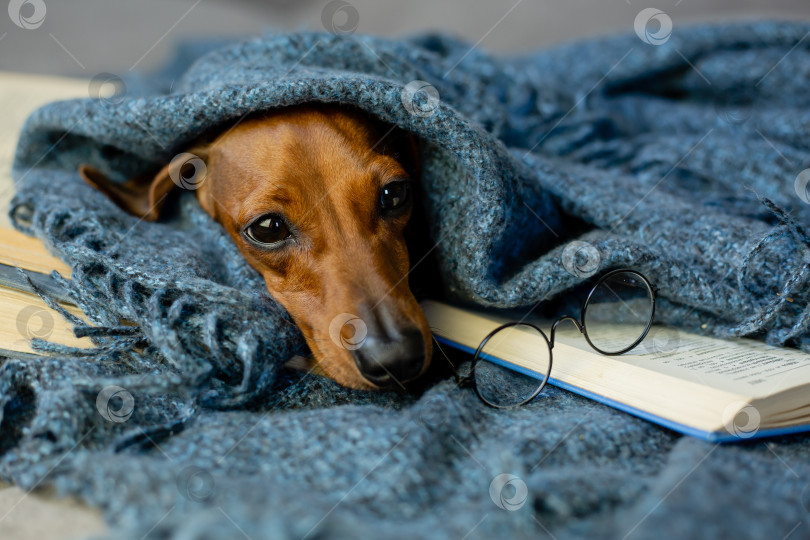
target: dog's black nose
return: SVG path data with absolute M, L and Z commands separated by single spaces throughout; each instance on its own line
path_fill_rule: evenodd
M 425 343 L 420 331 L 414 328 L 401 332 L 398 336 L 390 337 L 381 337 L 369 335 L 358 349 L 354 351 L 356 364 L 362 375 L 369 381 L 379 387 L 390 387 L 397 386 L 418 376 L 424 366 L 426 351 Z

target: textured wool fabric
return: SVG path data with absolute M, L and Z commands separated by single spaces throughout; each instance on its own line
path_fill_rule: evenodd
M 77 323 L 77 333 L 91 336 L 99 348 L 83 352 L 35 340 L 34 345 L 52 356 L 40 359 L 7 358 L 0 367 L 0 475 L 24 487 L 51 486 L 102 508 L 116 538 L 162 538 L 467 537 L 657 537 L 663 531 L 685 537 L 765 537 L 808 532 L 810 447 L 805 436 L 714 447 L 552 387 L 519 411 L 492 410 L 450 377 L 435 377 L 422 394 L 353 392 L 324 379 L 283 371 L 286 359 L 307 351 L 302 337 L 221 228 L 200 209 L 191 191 L 181 191 L 168 218 L 153 224 L 130 217 L 79 179 L 75 168 L 87 161 L 118 181 L 165 164 L 199 134 L 225 127 L 253 112 L 309 101 L 350 105 L 417 135 L 420 142 L 420 202 L 427 233 L 410 248 L 429 253 L 439 272 L 442 296 L 458 303 L 507 308 L 571 311 L 598 274 L 623 265 L 640 270 L 659 287 L 657 319 L 683 329 L 728 337 L 747 335 L 809 351 L 807 194 L 793 182 L 808 162 L 810 47 L 807 25 L 760 23 L 678 29 L 664 45 L 649 45 L 634 35 L 588 41 L 503 59 L 444 35 L 423 35 L 399 40 L 315 33 L 272 36 L 227 46 L 201 57 L 183 73 L 130 82 L 121 98 L 75 100 L 50 104 L 31 115 L 21 134 L 14 170 L 18 190 L 9 212 L 16 227 L 40 238 L 73 268 L 72 281 L 63 283 L 98 330 Z

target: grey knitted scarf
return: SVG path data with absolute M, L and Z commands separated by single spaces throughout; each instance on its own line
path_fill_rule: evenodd
M 58 279 L 94 326 L 75 320 L 77 334 L 90 336 L 98 347 L 82 351 L 34 339 L 47 358 L 0 358 L 0 475 L 26 489 L 47 485 L 102 508 L 116 538 L 191 538 L 440 537 L 656 537 L 662 531 L 686 537 L 780 537 L 810 524 L 810 445 L 803 436 L 719 448 L 687 437 L 553 388 L 519 411 L 491 411 L 447 376 L 436 375 L 413 395 L 345 390 L 329 380 L 288 372 L 281 366 L 293 355 L 307 353 L 303 338 L 223 231 L 198 205 L 191 191 L 181 192 L 168 219 L 152 224 L 129 216 L 78 178 L 76 166 L 88 162 L 118 181 L 164 164 L 200 134 L 231 124 L 254 112 L 308 101 L 350 105 L 419 136 L 421 212 L 411 247 L 439 272 L 441 297 L 458 303 L 507 308 L 569 309 L 598 274 L 620 265 L 639 269 L 659 287 L 658 320 L 686 330 L 728 337 L 746 335 L 810 351 L 807 236 L 810 127 L 810 44 L 807 25 L 762 23 L 679 29 L 661 44 L 634 35 L 576 43 L 523 56 L 500 58 L 441 34 L 391 40 L 360 36 L 304 33 L 256 39 L 212 51 L 178 72 L 130 82 L 120 97 L 56 102 L 34 112 L 22 131 L 13 172 L 18 190 L 9 213 L 16 228 L 40 238 L 73 268 L 72 281 Z

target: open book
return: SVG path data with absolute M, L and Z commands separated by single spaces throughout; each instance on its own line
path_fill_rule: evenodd
M 654 326 L 643 342 L 628 354 L 607 356 L 594 351 L 571 323 L 564 323 L 558 327 L 553 351 L 554 357 L 549 383 L 659 424 L 682 433 L 717 442 L 778 435 L 810 430 L 810 355 L 794 349 L 778 348 L 750 339 L 724 340 L 692 334 L 666 327 Z M 421 304 L 431 327 L 439 341 L 472 353 L 487 334 L 510 319 L 492 312 L 474 311 L 428 300 Z M 490 360 L 527 375 L 542 378 L 536 371 L 545 371 L 545 366 L 533 365 L 531 351 L 547 345 L 539 335 L 523 327 L 516 327 L 509 339 L 499 342 L 496 349 L 487 351 Z M 526 321 L 536 324 L 547 332 L 551 325 L 529 317 Z

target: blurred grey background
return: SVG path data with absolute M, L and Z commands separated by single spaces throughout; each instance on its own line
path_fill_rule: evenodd
M 257 35 L 267 29 L 288 30 L 323 30 L 322 13 L 328 0 L 11 0 L 8 11 L 16 10 L 38 27 L 24 30 L 3 14 L 0 19 L 0 69 L 38 73 L 92 77 L 101 72 L 122 74 L 133 68 L 146 70 L 158 67 L 168 56 L 174 43 L 189 37 Z M 436 29 L 448 30 L 488 50 L 498 52 L 521 51 L 593 35 L 633 31 L 633 20 L 641 9 L 652 7 L 665 11 L 672 19 L 675 27 L 696 22 L 767 18 L 787 20 L 810 20 L 810 0 L 476 0 L 346 0 L 357 16 L 356 32 L 398 37 L 417 30 Z M 335 24 L 352 24 L 346 10 L 337 10 Z M 45 6 L 45 19 L 36 20 L 38 5 Z
M 267 30 L 324 30 L 324 7 L 331 5 L 335 14 L 327 22 L 338 27 L 356 25 L 355 32 L 395 37 L 421 30 L 446 30 L 492 52 L 523 51 L 595 35 L 632 32 L 634 19 L 643 8 L 656 8 L 670 15 L 675 33 L 679 26 L 700 22 L 754 19 L 810 20 L 810 0 L 3 0 L 9 14 L 0 11 L 0 70 L 75 76 L 89 79 L 102 72 L 124 75 L 131 70 L 155 70 L 169 57 L 175 43 L 191 38 L 251 36 Z M 98 512 L 69 501 L 50 501 L 36 494 L 29 497 L 19 489 L 0 485 L 0 538 L 35 539 L 61 539 L 99 533 L 104 529 Z M 0 164 L 10 162 L 16 133 L 29 109 L 55 96 L 41 91 L 37 94 L 28 91 L 26 104 L 0 101 L 0 120 L 10 137 L 0 141 L 7 154 L 0 153 Z M 58 84 L 67 98 L 87 92 L 84 81 L 72 85 Z M 3 217 L 13 188 L 0 198 L 0 213 Z M 0 172 L 0 195 L 3 191 L 3 178 L 10 187 L 11 177 Z M 344 2 L 344 9 L 334 10 L 336 1 Z

